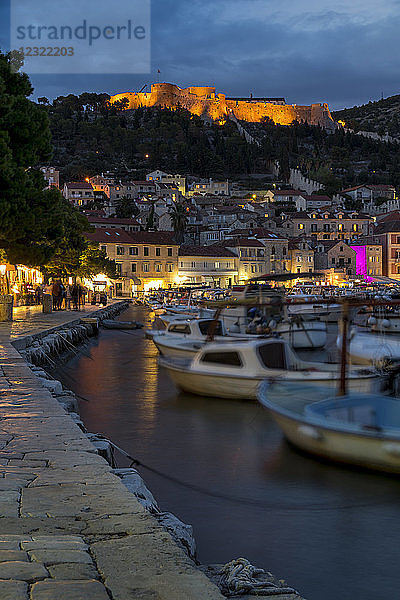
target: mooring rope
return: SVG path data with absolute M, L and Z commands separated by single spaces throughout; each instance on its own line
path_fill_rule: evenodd
M 265 502 L 254 499 L 239 496 L 235 496 L 211 490 L 195 484 L 189 483 L 171 475 L 166 474 L 161 471 L 142 462 L 132 456 L 116 444 L 101 434 L 95 434 L 100 438 L 107 442 L 116 450 L 131 461 L 130 467 L 140 467 L 149 471 L 162 478 L 187 489 L 207 496 L 221 499 L 238 504 L 253 506 L 269 510 L 294 512 L 299 511 L 322 511 L 349 510 L 373 507 L 386 504 L 390 504 L 393 500 L 386 499 L 381 501 L 352 503 L 346 503 L 331 505 L 324 503 L 290 504 L 283 502 Z

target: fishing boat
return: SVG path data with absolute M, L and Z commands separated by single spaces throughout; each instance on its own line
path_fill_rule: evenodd
M 284 381 L 270 383 L 266 381 L 260 385 L 258 396 L 259 402 L 268 409 L 288 440 L 297 447 L 320 457 L 340 462 L 392 473 L 400 473 L 400 399 L 380 394 L 372 394 L 349 392 L 342 396 L 332 396 L 332 388 L 314 386 Z
M 229 341 L 213 342 L 206 345 L 197 352 L 192 359 L 185 359 L 161 357 L 158 362 L 165 368 L 176 385 L 185 391 L 200 395 L 236 399 L 256 399 L 259 383 L 268 378 L 280 378 L 297 383 L 309 382 L 314 385 L 336 386 L 338 381 L 337 365 L 305 361 L 300 359 L 285 340 L 272 337 L 250 340 L 233 339 Z M 382 383 L 374 369 L 358 367 L 351 370 L 348 375 L 350 386 L 361 391 L 369 391 Z

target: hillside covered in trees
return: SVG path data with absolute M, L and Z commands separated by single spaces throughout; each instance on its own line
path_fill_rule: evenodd
M 274 160 L 280 160 L 282 181 L 287 180 L 290 167 L 299 168 L 307 175 L 324 183 L 328 193 L 359 183 L 389 183 L 400 186 L 400 160 L 398 144 L 383 143 L 339 130 L 331 134 L 319 127 L 301 123 L 285 126 L 276 125 L 268 119 L 258 124 L 241 123 L 245 129 L 253 137 L 256 143 L 247 143 L 233 122 L 227 121 L 224 125 L 207 123 L 183 109 L 171 110 L 158 107 L 124 110 L 122 105 L 109 105 L 107 94 L 84 94 L 57 98 L 51 106 L 44 98 L 38 100 L 49 114 L 54 148 L 53 164 L 59 167 L 64 180 L 82 179 L 100 172 L 113 171 L 121 178 L 142 179 L 146 172 L 156 169 L 201 177 L 228 178 L 232 179 L 251 173 L 266 173 Z
M 334 112 L 332 115 L 335 120 L 341 120 L 345 122 L 347 126 L 356 131 L 368 131 L 377 133 L 380 135 L 388 134 L 393 137 L 400 138 L 400 95 L 396 95 L 391 97 L 359 106 Z
M 107 107 L 107 95 L 85 94 L 79 97 L 71 96 L 56 99 L 51 106 L 47 106 L 55 150 L 53 160 L 60 168 L 64 179 L 81 179 L 89 175 L 109 170 L 123 176 L 139 179 L 148 171 L 156 168 L 175 173 L 191 173 L 200 177 L 231 177 L 238 173 L 246 173 L 259 169 L 260 154 L 255 146 L 246 143 L 234 124 L 229 122 L 222 126 L 205 124 L 201 119 L 182 109 L 172 110 L 157 108 L 140 108 L 136 110 L 123 110 L 118 106 Z

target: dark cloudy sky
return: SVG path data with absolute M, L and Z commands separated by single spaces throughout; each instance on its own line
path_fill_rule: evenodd
M 183 87 L 191 85 L 215 85 L 218 90 L 233 95 L 284 96 L 289 103 L 304 104 L 326 100 L 333 109 L 360 104 L 399 93 L 400 71 L 399 33 L 400 29 L 400 0 L 267 0 L 152 0 L 152 73 L 136 75 L 62 75 L 32 75 L 36 96 L 52 97 L 85 91 L 115 93 L 138 89 L 156 80 L 158 68 L 161 72 L 160 81 L 174 82 Z M 5 47 L 5 26 L 0 29 L 0 46 Z M 102 0 L 98 0 L 98 12 L 101 12 Z M 0 0 L 0 4 L 10 1 Z

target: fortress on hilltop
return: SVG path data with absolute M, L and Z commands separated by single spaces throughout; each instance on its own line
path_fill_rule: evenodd
M 332 130 L 336 127 L 326 103 L 319 103 L 308 106 L 292 105 L 286 103 L 284 98 L 244 98 L 228 97 L 224 94 L 217 94 L 215 87 L 191 87 L 183 89 L 172 83 L 157 83 L 152 85 L 150 93 L 142 92 L 128 92 L 111 96 L 111 104 L 126 97 L 129 102 L 128 109 L 136 109 L 140 107 L 148 107 L 159 106 L 171 109 L 181 107 L 203 118 L 215 121 L 223 121 L 229 118 L 235 118 L 239 120 L 256 123 L 261 121 L 263 117 L 268 117 L 277 124 L 289 125 L 294 121 L 305 122 Z

